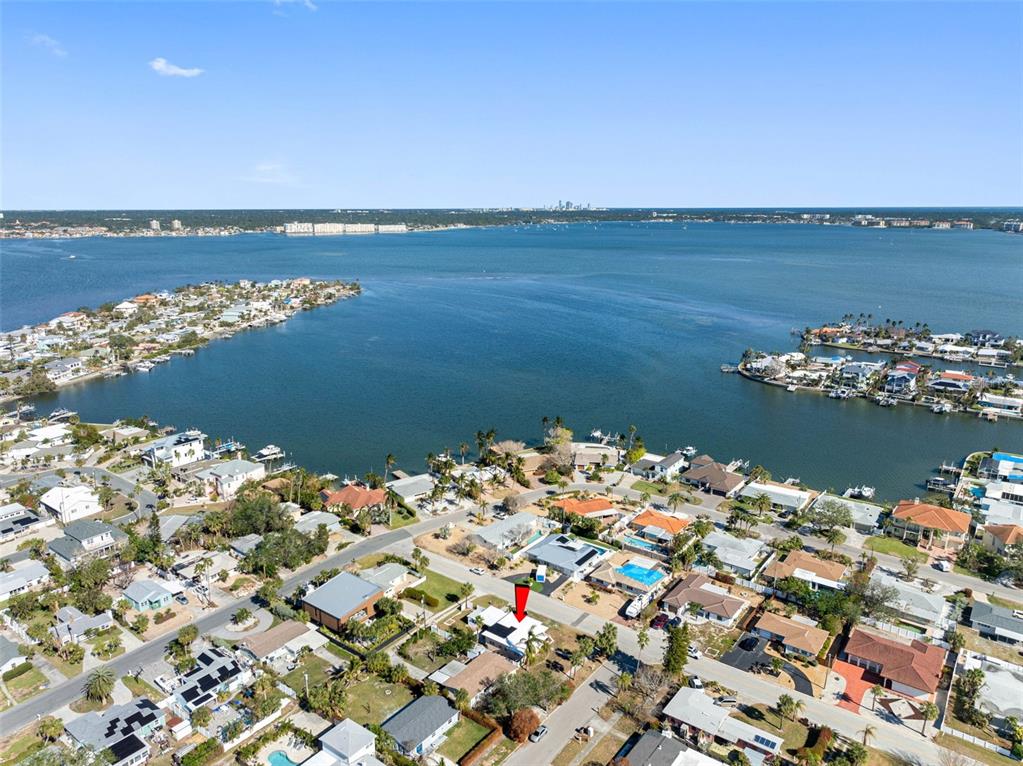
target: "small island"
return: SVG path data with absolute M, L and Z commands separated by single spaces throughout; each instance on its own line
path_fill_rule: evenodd
M 245 279 L 232 284 L 213 282 L 178 287 L 171 292 L 146 293 L 91 309 L 86 307 L 67 312 L 46 322 L 0 334 L 0 400 L 51 392 L 61 386 L 97 377 L 115 377 L 134 372 L 149 372 L 157 364 L 169 361 L 172 355 L 189 356 L 212 339 L 232 336 L 237 331 L 284 322 L 300 311 L 327 305 L 360 294 L 361 286 L 355 282 L 313 280 L 305 277 L 259 283 Z

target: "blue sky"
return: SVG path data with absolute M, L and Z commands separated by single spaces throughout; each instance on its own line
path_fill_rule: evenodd
M 563 199 L 609 206 L 1017 205 L 1023 203 L 1023 3 L 627 3 L 280 3 L 268 2 L 182 3 L 2 3 L 2 200 L 4 208 L 402 207 L 541 205 Z

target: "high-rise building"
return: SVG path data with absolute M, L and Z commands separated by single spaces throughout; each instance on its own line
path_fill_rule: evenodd
M 172 219 L 170 226 L 171 230 L 175 231 L 179 231 L 183 229 L 181 221 L 177 219 Z
M 151 219 L 149 223 L 149 229 L 153 231 L 160 231 L 161 226 L 159 221 L 155 219 Z

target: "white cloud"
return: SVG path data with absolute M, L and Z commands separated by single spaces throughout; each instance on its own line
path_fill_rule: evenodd
M 247 175 L 243 176 L 241 180 L 251 183 L 274 185 L 285 185 L 292 186 L 297 185 L 297 178 L 286 163 L 275 161 L 264 161 L 255 165 Z
M 167 76 L 191 78 L 201 75 L 204 70 L 200 68 L 183 68 L 168 62 L 165 58 L 159 57 L 149 62 L 149 66 L 156 72 L 162 76 Z
M 42 48 L 46 50 L 55 56 L 60 57 L 64 57 L 68 55 L 66 51 L 59 41 L 45 34 L 35 34 L 29 38 L 30 43 L 35 46 Z
M 318 10 L 318 7 L 313 0 L 273 0 L 273 5 L 277 8 L 287 5 L 300 4 L 308 10 L 310 11 L 314 11 Z M 279 13 L 276 15 L 284 15 Z

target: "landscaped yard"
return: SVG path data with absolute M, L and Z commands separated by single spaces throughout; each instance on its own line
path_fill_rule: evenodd
M 5 682 L 7 689 L 14 698 L 16 702 L 20 702 L 42 691 L 48 684 L 47 679 L 37 668 L 33 667 L 32 669 L 10 680 Z
M 462 717 L 456 725 L 447 734 L 447 738 L 437 750 L 441 755 L 455 762 L 459 761 L 465 754 L 490 732 L 487 728 L 467 718 Z
M 391 512 L 389 527 L 395 529 L 410 525 L 418 521 L 418 517 L 411 511 L 404 507 L 399 507 L 398 509 Z
M 638 480 L 632 484 L 631 489 L 641 493 L 647 493 L 653 495 L 663 495 L 669 491 L 666 485 L 659 483 L 654 483 L 644 480 Z
M 165 696 L 149 683 L 142 679 L 137 679 L 130 675 L 126 675 L 121 678 L 122 683 L 127 687 L 134 697 L 138 697 L 147 696 L 155 700 Z
M 306 675 L 308 675 L 308 683 L 310 687 L 319 685 L 325 680 L 332 670 L 332 666 L 325 660 L 313 654 L 309 654 L 303 663 L 282 677 L 282 681 L 298 694 L 304 693 L 306 686 Z
M 777 735 L 780 731 L 783 735 L 783 748 L 791 755 L 806 744 L 809 731 L 807 727 L 795 721 L 784 719 L 780 720 L 781 726 L 779 730 L 779 715 L 767 705 L 759 704 L 748 706 L 736 712 L 736 717 L 762 729 Z
M 867 538 L 865 542 L 865 547 L 879 553 L 902 557 L 908 556 L 917 561 L 925 561 L 927 557 L 926 553 L 917 549 L 917 548 L 894 538 L 882 536 L 875 536 Z
M 1019 762 L 960 739 L 949 734 L 939 733 L 935 738 L 935 743 L 950 750 L 960 753 L 990 766 L 1018 766 Z
M 459 601 L 459 589 L 461 584 L 450 578 L 428 569 L 425 573 L 426 581 L 416 588 L 438 599 L 438 606 L 434 607 L 428 605 L 424 608 L 434 612 L 440 611 Z M 417 603 L 411 599 L 412 603 Z
M 348 688 L 348 699 L 344 709 L 347 715 L 361 725 L 381 724 L 394 713 L 412 701 L 413 696 L 410 690 L 402 684 L 393 684 L 372 676 Z

